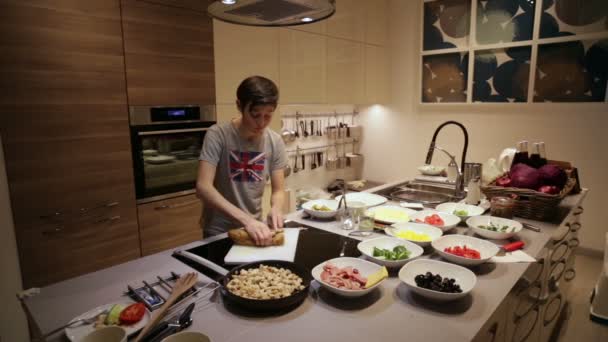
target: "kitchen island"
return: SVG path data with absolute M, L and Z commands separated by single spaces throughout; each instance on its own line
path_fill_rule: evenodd
M 578 219 L 587 190 L 579 194 L 569 196 L 561 202 L 559 217 L 553 222 L 542 222 L 520 219 L 541 228 L 541 233 L 523 229 L 519 236 L 526 244 L 525 251 L 540 261 L 536 263 L 485 264 L 472 269 L 478 276 L 477 285 L 469 296 L 451 303 L 434 303 L 413 294 L 398 279 L 395 272 L 374 291 L 367 296 L 357 299 L 338 297 L 313 282 L 308 297 L 299 307 L 282 315 L 273 316 L 241 315 L 222 304 L 222 297 L 217 293 L 207 298 L 207 305 L 200 305 L 193 315 L 193 325 L 188 329 L 203 332 L 214 341 L 254 341 L 287 339 L 291 341 L 308 341 L 312 338 L 322 341 L 346 340 L 351 341 L 372 341 L 393 339 L 417 341 L 448 341 L 525 340 L 534 341 L 547 339 L 566 301 L 568 271 L 572 264 L 572 251 L 576 246 L 576 232 L 580 227 Z M 25 305 L 31 316 L 31 321 L 43 332 L 47 332 L 96 306 L 115 301 L 124 295 L 127 284 L 156 279 L 157 275 L 188 272 L 192 269 L 171 256 L 172 251 L 166 251 L 123 264 L 42 288 L 40 294 L 25 300 Z M 348 234 L 336 221 L 321 222 L 303 218 L 301 211 L 287 215 L 287 219 L 306 225 L 344 235 Z M 180 249 L 188 249 L 220 239 L 226 236 L 217 236 L 189 244 Z M 199 282 L 204 283 L 212 282 L 205 274 L 199 274 Z M 58 333 L 50 341 L 65 341 L 66 337 Z M 368 191 L 375 192 L 395 184 L 388 184 Z M 457 232 L 470 234 L 466 228 L 458 227 Z M 427 248 L 425 256 L 430 254 Z

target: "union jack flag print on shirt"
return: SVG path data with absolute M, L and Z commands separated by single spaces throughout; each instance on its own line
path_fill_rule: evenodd
M 264 180 L 263 175 L 265 164 L 266 156 L 264 152 L 252 152 L 230 151 L 230 158 L 229 162 L 230 166 L 230 177 L 233 181 L 246 182 L 260 182 Z

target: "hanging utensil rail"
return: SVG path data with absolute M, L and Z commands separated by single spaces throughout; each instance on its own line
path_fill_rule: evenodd
M 300 148 L 298 145 L 296 150 L 286 150 L 287 153 L 294 153 L 308 150 L 316 150 L 323 149 L 328 147 L 332 147 L 340 145 L 341 146 L 342 145 L 355 144 L 359 142 L 358 139 L 351 139 L 353 140 L 334 143 L 316 146 L 305 148 Z
M 341 116 L 352 115 L 354 116 L 359 114 L 358 110 L 351 112 L 338 112 L 316 113 L 300 113 L 300 112 L 284 114 L 281 116 L 284 118 L 295 118 L 297 119 L 309 117 L 324 117 Z

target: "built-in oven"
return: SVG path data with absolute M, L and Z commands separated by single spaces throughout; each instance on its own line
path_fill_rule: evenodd
M 142 203 L 194 193 L 198 169 L 198 158 L 206 132 L 216 121 L 215 106 L 181 105 L 183 106 L 130 106 L 129 111 L 132 151 L 137 202 Z

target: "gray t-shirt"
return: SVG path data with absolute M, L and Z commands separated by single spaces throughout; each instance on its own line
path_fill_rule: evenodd
M 237 129 L 231 122 L 212 126 L 207 132 L 199 159 L 206 161 L 216 166 L 216 174 L 213 186 L 230 202 L 244 211 L 261 220 L 262 210 L 262 198 L 265 186 L 272 172 L 279 169 L 284 169 L 287 165 L 287 157 L 284 144 L 279 134 L 266 128 L 261 139 L 253 142 L 241 138 Z M 240 224 L 218 210 L 205 206 L 204 219 L 204 230 L 206 236 L 216 235 L 240 226 Z

